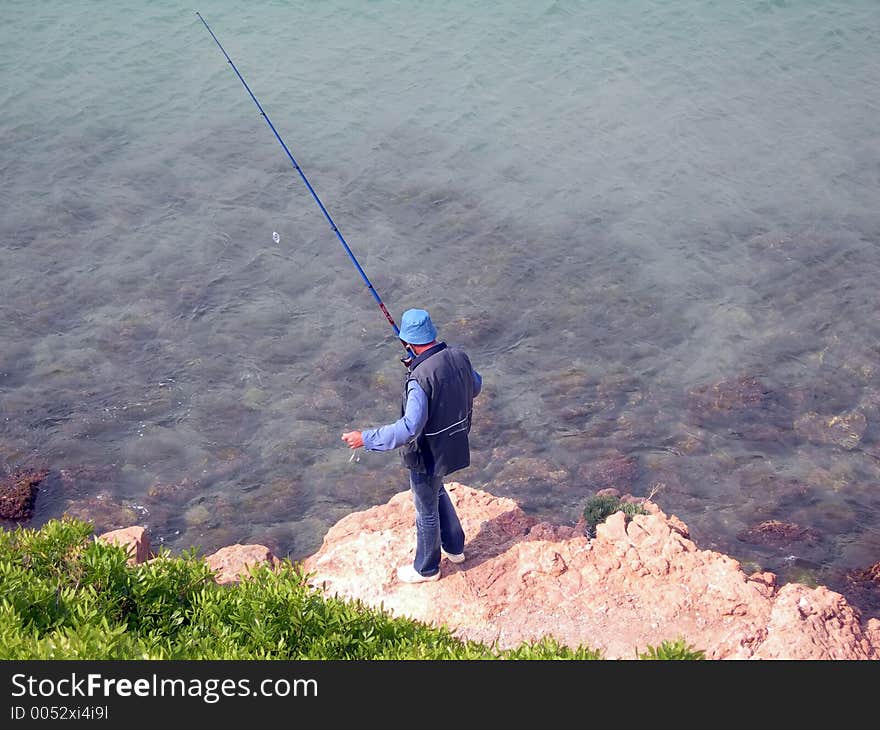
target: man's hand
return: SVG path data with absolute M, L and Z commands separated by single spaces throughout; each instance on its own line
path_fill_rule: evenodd
M 350 432 L 346 432 L 342 434 L 342 440 L 346 442 L 350 449 L 362 448 L 364 445 L 362 431 L 352 431 Z

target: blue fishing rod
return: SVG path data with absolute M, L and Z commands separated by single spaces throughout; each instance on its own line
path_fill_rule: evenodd
M 399 338 L 400 330 L 362 268 L 342 235 L 304 173 L 259 102 L 212 30 L 200 13 L 195 12 L 208 31 L 245 88 L 290 160 L 293 166 L 297 171 L 351 260 L 379 307 Z M 405 364 L 416 355 L 408 346 L 403 344 L 409 356 L 400 359 Z

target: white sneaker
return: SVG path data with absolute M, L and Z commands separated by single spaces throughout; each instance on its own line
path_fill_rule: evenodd
M 456 564 L 460 564 L 465 560 L 465 556 L 463 552 L 458 554 L 452 554 L 447 552 L 441 548 L 442 555 L 446 557 L 449 561 Z
M 430 576 L 424 576 L 416 571 L 411 564 L 408 564 L 397 568 L 397 576 L 400 581 L 407 583 L 431 582 L 439 580 L 440 576 L 440 571 Z

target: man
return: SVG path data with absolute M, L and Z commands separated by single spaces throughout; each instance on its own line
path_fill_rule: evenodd
M 364 448 L 371 451 L 387 451 L 402 447 L 404 465 L 409 469 L 410 484 L 416 511 L 416 549 L 414 562 L 397 568 L 397 577 L 408 584 L 440 579 L 441 552 L 453 563 L 464 562 L 464 531 L 441 478 L 470 465 L 468 434 L 471 426 L 472 402 L 481 390 L 482 380 L 464 351 L 437 341 L 436 330 L 427 311 L 411 308 L 402 314 L 399 338 L 414 356 L 403 362 L 409 367 L 404 387 L 402 415 L 395 423 L 371 429 L 342 433 L 342 439 L 351 449 Z

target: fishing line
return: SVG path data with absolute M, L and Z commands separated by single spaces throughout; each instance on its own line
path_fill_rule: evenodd
M 399 338 L 400 330 L 362 268 L 342 235 L 304 173 L 252 91 L 212 30 L 200 13 L 196 12 L 197 17 L 201 20 L 255 104 L 300 176 L 360 275 L 385 317 Z M 416 354 L 408 347 L 404 345 L 410 358 Z M 273 239 L 277 244 L 280 238 L 277 233 L 273 233 Z M 404 362 L 409 358 L 401 358 Z

